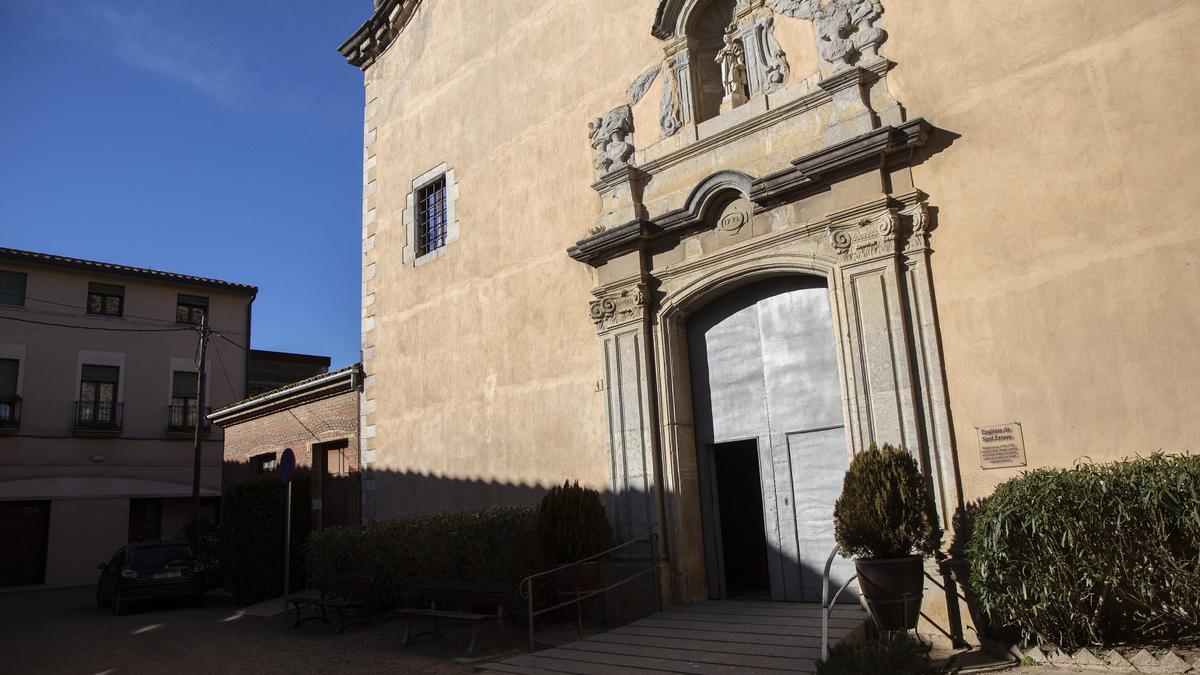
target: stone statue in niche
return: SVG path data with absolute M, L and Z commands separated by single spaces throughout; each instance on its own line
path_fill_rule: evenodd
M 627 105 L 622 105 L 613 109 L 601 117 L 596 117 L 588 123 L 590 144 L 594 152 L 594 167 L 603 174 L 627 166 L 635 150 L 626 137 L 634 132 L 632 109 Z
M 747 80 L 747 74 L 744 48 L 741 41 L 737 39 L 737 29 L 732 24 L 726 31 L 724 37 L 724 46 L 717 54 L 715 60 L 720 64 L 724 94 L 721 106 L 721 112 L 737 107 L 746 102 Z
M 785 0 L 773 0 L 772 6 L 775 11 L 790 17 L 815 21 L 820 58 L 841 70 L 854 64 L 863 59 L 871 60 L 878 57 L 878 48 L 887 38 L 886 32 L 876 24 L 884 11 L 880 0 Z

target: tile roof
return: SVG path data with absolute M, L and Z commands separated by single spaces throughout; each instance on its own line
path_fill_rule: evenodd
M 70 268 L 116 275 L 215 288 L 252 295 L 256 295 L 259 289 L 254 286 L 215 279 L 128 266 L 8 248 L 0 247 L 0 261 L 9 261 L 39 265 L 47 265 Z

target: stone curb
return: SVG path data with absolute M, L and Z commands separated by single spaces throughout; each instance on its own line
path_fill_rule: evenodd
M 1052 645 L 1040 645 L 1024 651 L 1014 648 L 1014 654 L 1023 660 L 1028 660 L 1040 665 L 1049 665 L 1061 667 L 1074 667 L 1092 671 L 1125 672 L 1131 671 L 1159 674 L 1176 674 L 1191 673 L 1200 675 L 1200 658 L 1190 665 L 1174 652 L 1170 650 L 1156 656 L 1144 648 L 1133 653 L 1124 655 L 1115 650 L 1110 650 L 1098 655 L 1086 649 L 1081 650 L 1072 655 Z

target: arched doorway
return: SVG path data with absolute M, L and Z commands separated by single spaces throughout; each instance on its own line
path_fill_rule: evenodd
M 690 369 L 706 576 L 709 597 L 761 596 L 778 600 L 820 601 L 822 568 L 833 545 L 832 511 L 848 461 L 848 455 L 835 330 L 826 280 L 816 276 L 790 275 L 744 285 L 708 303 L 687 319 L 688 365 Z M 834 575 L 839 581 L 851 575 L 842 562 Z

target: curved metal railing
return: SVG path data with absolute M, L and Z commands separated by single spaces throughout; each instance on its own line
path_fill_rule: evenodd
M 582 631 L 582 601 L 605 593 L 647 574 L 651 574 L 654 584 L 655 607 L 661 610 L 661 595 L 657 571 L 659 566 L 657 536 L 653 529 L 646 536 L 623 543 L 588 557 L 527 576 L 520 582 L 519 589 L 521 596 L 527 600 L 530 651 L 535 651 L 535 617 L 573 605 L 577 605 L 577 620 Z M 613 583 L 586 591 L 578 588 L 570 599 L 535 611 L 533 585 L 534 580 L 559 573 L 566 569 L 606 557 L 612 554 L 640 544 L 649 544 L 651 550 L 649 566 Z
M 821 654 L 820 659 L 823 663 L 828 659 L 829 643 L 829 621 L 833 608 L 841 594 L 858 578 L 857 572 L 845 581 L 831 599 L 829 594 L 830 586 L 830 572 L 833 561 L 839 552 L 839 548 L 836 544 L 827 558 L 823 571 L 822 582 L 822 621 Z M 865 600 L 860 589 L 859 596 L 859 602 L 878 629 L 878 622 L 869 605 Z

